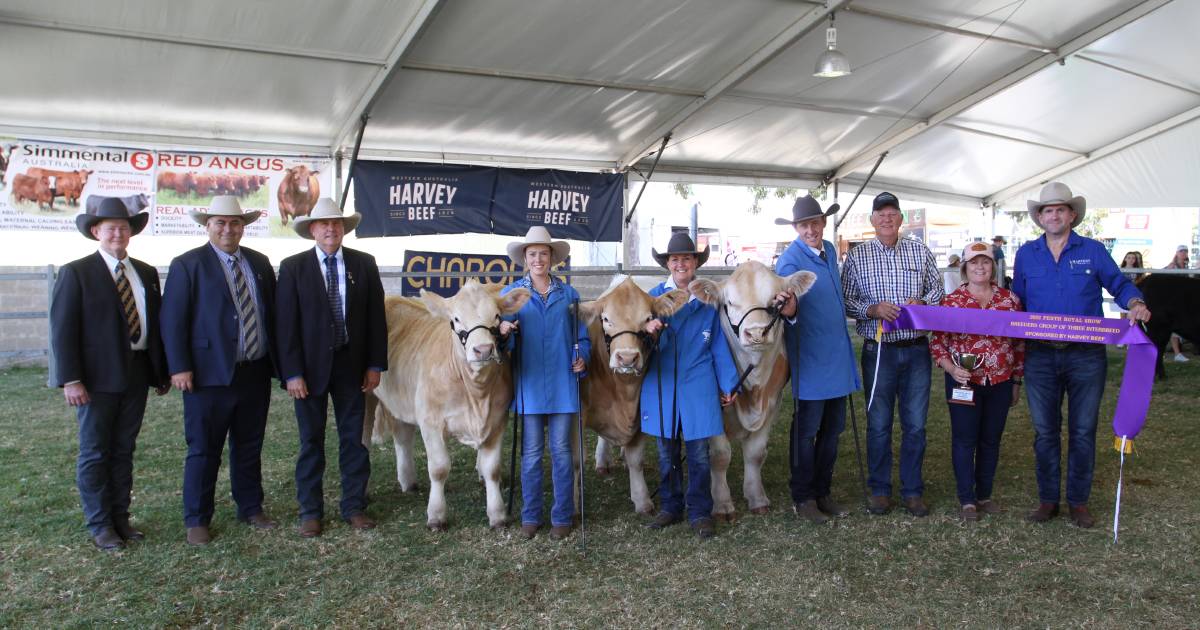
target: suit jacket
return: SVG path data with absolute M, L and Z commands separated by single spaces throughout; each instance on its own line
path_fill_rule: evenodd
M 222 261 L 209 243 L 183 253 L 172 260 L 166 280 L 161 319 L 163 340 L 170 374 L 192 371 L 194 386 L 229 386 L 232 382 L 238 355 L 240 324 L 239 314 L 231 294 Z M 277 374 L 275 345 L 273 337 L 276 279 L 268 257 L 256 251 L 241 246 L 241 252 L 253 271 L 258 293 L 259 315 L 263 323 L 267 355 L 272 360 L 273 372 Z
M 61 267 L 53 292 L 50 308 L 51 337 L 55 363 L 55 384 L 60 387 L 69 382 L 80 381 L 89 391 L 117 393 L 125 392 L 132 357 L 126 320 L 111 273 L 100 253 L 96 253 L 71 262 Z M 159 387 L 169 383 L 159 327 L 159 313 L 162 302 L 157 270 L 146 263 L 130 258 L 130 262 L 138 275 L 145 290 L 147 350 L 152 370 L 149 380 L 151 386 Z
M 280 374 L 283 381 L 298 376 L 304 377 L 309 392 L 318 393 L 327 391 L 332 367 L 334 335 L 334 326 L 324 279 L 324 272 L 312 247 L 283 260 L 280 269 L 277 297 L 276 337 L 279 351 Z M 348 362 L 358 380 L 368 368 L 387 369 L 387 332 L 382 284 L 375 259 L 369 254 L 344 247 L 342 251 L 346 273 L 346 293 L 345 316 L 348 339 Z

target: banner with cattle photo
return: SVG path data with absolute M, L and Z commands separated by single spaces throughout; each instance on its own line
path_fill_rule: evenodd
M 0 144 L 2 173 L 0 191 L 0 229 L 12 230 L 71 231 L 76 229 L 74 219 L 77 214 L 95 208 L 101 197 L 121 197 L 132 214 L 152 207 L 154 191 L 154 154 L 144 150 L 4 139 Z
M 243 210 L 258 210 L 264 212 L 264 217 L 246 227 L 246 236 L 261 237 L 296 237 L 291 225 L 295 217 L 307 215 L 319 197 L 333 195 L 333 165 L 331 160 L 320 158 L 291 158 L 257 155 L 169 152 L 158 152 L 155 157 L 156 205 L 152 232 L 157 235 L 203 235 L 204 229 L 189 218 L 189 210 L 205 210 L 215 195 L 232 195 L 238 197 Z
M 510 260 L 507 255 L 481 254 L 465 254 L 406 250 L 403 267 L 405 273 L 461 273 L 465 272 L 481 274 L 473 277 L 486 284 L 509 284 L 524 275 L 524 271 Z M 470 277 L 413 277 L 405 275 L 400 295 L 411 297 L 417 297 L 422 289 L 447 297 L 453 297 Z M 554 275 L 569 283 L 570 257 L 551 269 Z

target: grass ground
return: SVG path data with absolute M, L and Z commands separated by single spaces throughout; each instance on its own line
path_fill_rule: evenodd
M 604 627 L 690 626 L 979 627 L 1197 627 L 1200 623 L 1200 475 L 1200 420 L 1196 412 L 1200 362 L 1170 367 L 1172 379 L 1156 386 L 1148 424 L 1127 467 L 1120 543 L 1114 546 L 1110 530 L 1118 464 L 1108 428 L 1123 356 L 1114 349 L 1101 423 L 1092 507 L 1100 523 L 1095 530 L 1078 530 L 1060 519 L 1045 525 L 1026 524 L 1021 516 L 1036 500 L 1029 420 L 1023 403 L 1014 408 L 1004 440 L 996 498 L 1008 511 L 970 527 L 956 520 L 946 405 L 934 403 L 930 410 L 925 475 L 934 514 L 922 520 L 899 513 L 870 518 L 860 510 L 830 526 L 813 527 L 791 516 L 786 483 L 786 428 L 776 424 L 765 477 L 774 506 L 769 516 L 748 516 L 701 544 L 683 527 L 651 533 L 631 511 L 624 472 L 603 480 L 588 472 L 587 555 L 580 554 L 577 535 L 559 544 L 544 536 L 522 541 L 514 528 L 493 533 L 487 526 L 470 450 L 456 446 L 450 484 L 451 532 L 437 535 L 424 530 L 425 495 L 399 494 L 390 447 L 372 448 L 371 513 L 381 521 L 378 530 L 358 534 L 339 522 L 328 522 L 325 536 L 312 542 L 296 537 L 292 475 L 297 439 L 291 407 L 278 391 L 273 400 L 263 460 L 268 510 L 286 525 L 265 534 L 236 523 L 222 469 L 212 545 L 198 550 L 185 545 L 179 509 L 184 448 L 179 394 L 151 399 L 137 453 L 133 513 L 149 540 L 118 554 L 103 554 L 93 549 L 83 529 L 73 478 L 77 429 L 59 391 L 44 388 L 45 372 L 25 368 L 0 373 L 0 627 L 162 626 L 535 626 Z M 859 494 L 850 429 L 843 436 L 833 493 L 849 503 Z M 337 499 L 336 440 L 331 439 L 325 498 L 333 515 Z M 739 455 L 730 485 L 740 489 Z

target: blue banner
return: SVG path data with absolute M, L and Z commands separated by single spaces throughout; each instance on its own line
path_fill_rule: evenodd
M 492 194 L 497 175 L 496 168 L 453 165 L 438 165 L 369 161 L 357 161 L 354 173 L 355 207 L 364 216 L 356 232 L 358 237 L 398 236 L 473 232 L 486 233 L 491 231 L 490 211 Z
M 619 174 L 582 173 L 557 170 L 500 169 L 492 205 L 493 232 L 498 234 L 524 236 L 530 226 L 539 225 L 546 227 L 554 237 L 590 241 L 620 241 L 624 202 L 624 176 Z
M 462 254 L 407 250 L 404 259 L 404 271 L 408 273 L 435 272 L 471 272 L 481 274 L 474 277 L 484 283 L 501 283 L 507 285 L 524 275 L 524 270 L 516 265 L 505 255 L 481 254 Z M 416 297 L 422 289 L 447 297 L 454 296 L 469 278 L 459 277 L 447 277 L 419 278 L 405 277 L 402 285 L 401 296 Z M 554 274 L 569 283 L 571 278 L 560 273 L 569 270 L 570 258 L 553 268 Z
M 545 226 L 554 237 L 588 241 L 620 241 L 624 204 L 624 176 L 620 174 L 583 173 L 548 169 L 543 170 L 392 162 L 358 161 L 354 170 L 355 204 L 363 219 L 356 232 L 359 237 L 397 236 L 435 234 L 482 233 L 523 236 L 532 225 Z

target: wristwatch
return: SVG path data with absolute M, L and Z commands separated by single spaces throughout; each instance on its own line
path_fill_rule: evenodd
M 1128 302 L 1126 310 L 1130 310 L 1136 305 L 1140 304 L 1145 307 L 1145 303 L 1142 298 L 1138 298 L 1134 297 Z

